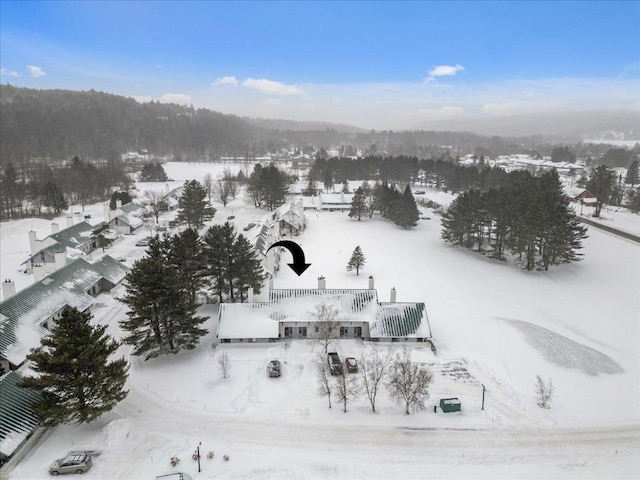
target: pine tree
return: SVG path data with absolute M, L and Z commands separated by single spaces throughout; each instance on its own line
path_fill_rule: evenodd
M 638 183 L 639 177 L 639 164 L 638 160 L 633 160 L 627 170 L 625 178 L 625 183 L 629 185 L 634 186 Z
M 127 332 L 128 336 L 124 338 L 124 342 L 134 346 L 134 355 L 144 355 L 145 360 L 169 353 L 175 354 L 184 349 L 192 349 L 196 347 L 200 337 L 208 333 L 199 326 L 207 319 L 196 315 L 196 305 L 191 303 L 188 292 L 185 288 L 175 267 L 155 258 L 144 258 L 135 262 L 126 278 L 127 294 L 120 300 L 129 307 L 128 319 L 120 322 L 121 328 Z
M 40 347 L 32 351 L 27 357 L 37 375 L 32 377 L 26 377 L 21 384 L 24 387 L 34 389 L 41 393 L 41 398 L 33 407 L 44 426 L 52 426 L 62 423 L 78 422 L 82 423 L 94 421 L 102 414 L 111 410 L 115 405 L 126 397 L 128 392 L 124 388 L 127 377 L 128 366 L 125 359 L 108 361 L 120 345 L 106 333 L 107 326 L 93 326 L 91 322 L 92 315 L 74 308 L 65 311 L 52 328 L 51 334 L 42 338 Z
M 206 189 L 196 180 L 185 181 L 182 194 L 179 200 L 179 211 L 177 217 L 178 220 L 187 224 L 188 228 L 197 228 L 203 225 L 204 221 L 211 218 L 215 215 L 216 210 L 208 205 Z
M 596 196 L 596 200 L 594 217 L 599 217 L 604 203 L 607 202 L 613 188 L 615 177 L 614 172 L 602 164 L 591 172 L 591 175 L 587 183 L 587 189 Z
M 242 303 L 246 298 L 246 293 L 251 286 L 256 294 L 260 293 L 260 290 L 264 275 L 261 263 L 254 248 L 244 235 L 239 234 L 236 238 L 233 244 L 233 250 L 235 269 L 234 275 L 235 279 L 234 283 L 237 292 L 236 297 L 239 297 Z
M 354 250 L 350 259 L 346 267 L 347 271 L 352 271 L 355 267 L 356 271 L 356 274 L 359 275 L 359 271 L 365 264 L 366 260 L 364 256 L 360 246 L 357 246 Z
M 353 197 L 350 210 L 348 216 L 351 218 L 357 218 L 359 222 L 363 216 L 366 215 L 367 211 L 365 194 L 362 188 L 360 186 L 356 191 Z
M 404 229 L 415 227 L 419 218 L 419 212 L 409 185 L 407 185 L 403 194 L 395 196 L 391 209 L 390 217 L 394 222 L 395 224 L 400 226 Z
M 206 262 L 208 266 L 208 275 L 213 288 L 221 303 L 227 296 L 232 303 L 237 300 L 244 301 L 246 292 L 249 287 L 253 287 L 255 292 L 259 293 L 263 275 L 262 267 L 254 249 L 245 237 L 236 233 L 232 224 L 227 222 L 223 225 L 215 225 L 209 228 L 204 236 Z
M 204 245 L 197 232 L 193 229 L 188 229 L 169 238 L 168 262 L 175 268 L 181 284 L 187 293 L 189 302 L 193 306 L 200 306 L 197 302 L 197 294 L 205 284 L 205 278 L 207 271 L 204 250 Z

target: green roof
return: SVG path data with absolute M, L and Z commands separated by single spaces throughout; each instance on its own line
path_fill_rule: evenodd
M 18 384 L 23 378 L 15 372 L 9 372 L 0 377 L 0 452 L 3 457 L 12 455 L 17 449 L 35 429 L 38 425 L 38 419 L 31 406 L 41 397 L 37 391 L 20 387 Z
M 48 332 L 41 324 L 52 315 L 66 307 L 74 307 L 81 311 L 88 309 L 94 302 L 93 297 L 86 293 L 89 288 L 103 279 L 109 282 L 112 286 L 118 284 L 125 276 L 129 269 L 109 256 L 104 256 L 92 264 L 81 258 L 77 259 L 30 286 L 24 289 L 0 303 L 0 355 L 15 365 L 21 365 L 30 349 L 39 346 L 40 338 Z

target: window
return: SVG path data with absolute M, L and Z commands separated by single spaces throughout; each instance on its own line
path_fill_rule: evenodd
M 355 337 L 362 337 L 362 327 L 355 327 Z
M 346 327 L 340 327 L 340 337 L 344 337 L 348 335 L 348 328 Z
M 305 338 L 307 337 L 307 327 L 299 327 L 299 329 L 300 337 Z
M 320 330 L 318 326 L 315 326 L 314 329 L 315 333 L 318 334 Z
M 290 338 L 291 336 L 291 327 L 285 327 L 285 331 L 284 332 L 285 338 Z

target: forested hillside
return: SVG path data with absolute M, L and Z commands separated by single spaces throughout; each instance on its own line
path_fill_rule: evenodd
M 0 142 L 2 146 L 2 163 L 11 162 L 19 166 L 26 159 L 40 158 L 67 159 L 78 156 L 82 159 L 110 159 L 119 158 L 121 153 L 129 150 L 146 149 L 154 155 L 165 155 L 198 159 L 205 155 L 243 154 L 265 135 L 260 135 L 261 129 L 251 126 L 241 118 L 211 111 L 155 102 L 140 104 L 134 99 L 95 91 L 81 92 L 62 90 L 35 90 L 2 85 L 0 89 Z

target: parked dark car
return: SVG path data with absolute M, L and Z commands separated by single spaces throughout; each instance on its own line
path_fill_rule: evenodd
M 268 376 L 271 377 L 280 377 L 281 375 L 281 365 L 280 361 L 276 360 L 273 360 L 269 362 L 268 367 Z
M 343 373 L 343 367 L 337 352 L 328 352 L 327 359 L 330 370 L 331 375 L 338 375 Z

